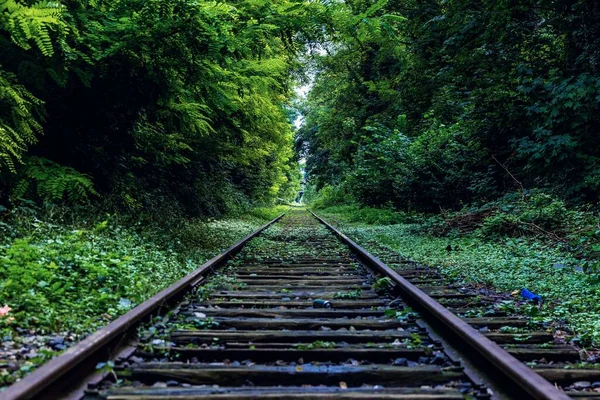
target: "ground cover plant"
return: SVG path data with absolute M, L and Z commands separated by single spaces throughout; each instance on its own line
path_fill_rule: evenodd
M 244 215 L 217 220 L 211 219 L 181 221 L 176 233 L 154 227 L 139 228 L 115 223 L 110 217 L 91 223 L 80 220 L 69 223 L 55 215 L 51 217 L 34 208 L 22 206 L 13 209 L 0 221 L 0 230 L 3 234 L 0 243 L 0 303 L 3 307 L 0 319 L 0 333 L 2 340 L 1 360 L 13 365 L 0 374 L 0 384 L 10 383 L 43 362 L 199 267 L 204 262 L 287 209 L 282 207 L 256 209 Z
M 517 231 L 510 235 L 505 232 L 492 234 L 488 229 L 498 219 L 508 219 L 510 214 L 501 216 L 490 214 L 466 232 L 448 230 L 448 225 L 456 224 L 456 218 L 461 215 L 465 218 L 466 212 L 449 215 L 445 219 L 439 216 L 413 214 L 373 209 L 360 211 L 357 205 L 328 207 L 317 211 L 334 222 L 346 234 L 376 254 L 382 245 L 392 249 L 405 258 L 438 268 L 446 277 L 462 282 L 491 286 L 506 292 L 515 292 L 525 288 L 543 297 L 541 308 L 533 305 L 523 307 L 521 311 L 549 327 L 571 330 L 573 339 L 585 346 L 600 346 L 600 323 L 597 316 L 600 312 L 600 289 L 596 255 L 582 252 L 588 238 L 584 235 L 577 241 L 581 247 L 553 241 L 538 231 L 536 235 L 525 235 Z M 562 226 L 573 224 L 573 219 L 560 222 Z M 373 219 L 372 215 L 381 213 L 381 220 Z M 523 299 L 516 293 L 515 304 Z M 391 221 L 389 214 L 396 214 Z

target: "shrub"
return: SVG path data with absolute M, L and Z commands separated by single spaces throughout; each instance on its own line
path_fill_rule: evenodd
M 312 208 L 321 209 L 332 206 L 346 203 L 349 203 L 351 199 L 346 189 L 343 185 L 337 186 L 325 185 L 322 189 L 317 192 L 309 192 L 309 197 L 305 200 Z
M 536 191 L 525 193 L 521 196 L 515 192 L 505 196 L 497 202 L 486 205 L 485 208 L 495 210 L 483 220 L 480 231 L 485 236 L 504 235 L 515 236 L 531 234 L 545 234 L 564 235 L 571 229 L 573 221 L 579 217 L 579 212 L 567 209 L 564 201 L 544 192 Z
M 256 207 L 250 210 L 247 214 L 252 217 L 267 221 L 271 220 L 275 218 L 284 212 L 290 207 L 283 205 L 275 207 Z

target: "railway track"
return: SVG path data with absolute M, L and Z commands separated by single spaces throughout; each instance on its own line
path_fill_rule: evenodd
M 209 399 L 414 399 L 570 399 L 599 399 L 591 387 L 577 388 L 574 382 L 600 380 L 598 369 L 564 369 L 567 363 L 575 363 L 578 352 L 571 348 L 551 346 L 552 338 L 546 331 L 530 330 L 527 320 L 509 315 L 484 298 L 446 286 L 439 277 L 414 264 L 391 258 L 400 275 L 321 220 L 303 210 L 293 210 L 280 220 L 272 222 L 212 260 L 191 275 L 146 302 L 0 394 L 1 399 L 36 398 L 102 400 Z M 536 373 L 522 362 L 537 361 Z

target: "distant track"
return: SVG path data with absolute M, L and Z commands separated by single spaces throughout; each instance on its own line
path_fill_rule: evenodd
M 568 387 L 575 381 L 600 380 L 599 370 L 564 370 L 561 363 L 575 360 L 574 349 L 549 346 L 552 337 L 547 332 L 507 333 L 505 327 L 524 330 L 528 321 L 498 312 L 477 316 L 490 305 L 478 296 L 450 288 L 424 268 L 396 260 L 395 271 L 318 217 L 303 210 L 294 210 L 274 220 L 207 263 L 194 272 L 51 361 L 0 394 L 1 399 L 54 399 L 63 398 L 92 400 L 218 399 L 461 399 L 465 398 L 570 399 L 558 386 Z M 521 362 L 534 360 L 555 361 L 536 372 Z M 593 391 L 571 391 L 571 395 L 577 399 L 598 398 Z M 115 360 L 114 369 L 94 370 L 98 361 Z M 330 302 L 333 308 L 312 307 L 316 299 Z M 394 287 L 384 293 L 380 289 L 386 276 Z M 218 268 L 218 278 L 204 279 Z

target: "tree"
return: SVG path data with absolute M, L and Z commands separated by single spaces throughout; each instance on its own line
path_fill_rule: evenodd
M 18 120 L 11 123 L 10 141 L 2 139 L 2 154 L 10 155 L 10 170 L 24 176 L 26 169 L 15 164 L 23 155 L 27 146 L 39 141 L 26 153 L 33 161 L 43 158 L 91 177 L 97 189 L 110 206 L 138 210 L 172 207 L 191 214 L 218 213 L 254 202 L 268 202 L 289 189 L 292 132 L 287 110 L 295 81 L 300 77 L 299 56 L 310 42 L 319 39 L 323 20 L 327 18 L 327 7 L 318 3 L 288 0 L 265 3 L 259 0 L 196 2 L 180 0 L 89 1 L 80 0 L 56 4 L 56 13 L 38 23 L 40 35 L 40 54 L 33 54 L 19 35 L 9 51 L 0 53 L 0 63 L 4 68 L 0 83 L 13 88 L 9 95 L 0 99 L 12 107 Z M 44 136 L 35 135 L 43 126 Z M 15 46 L 23 51 L 13 53 Z M 50 32 L 51 42 L 44 34 Z
M 338 8 L 337 34 L 332 34 L 328 53 L 319 59 L 316 83 L 304 107 L 306 124 L 298 134 L 298 146 L 307 150 L 307 165 L 313 184 L 318 188 L 328 184 L 345 184 L 361 203 L 436 210 L 442 207 L 458 207 L 465 202 L 488 200 L 518 187 L 506 168 L 525 186 L 546 188 L 572 201 L 598 200 L 599 149 L 597 136 L 600 75 L 598 71 L 600 11 L 597 3 L 583 0 L 553 1 L 542 0 L 485 2 L 461 0 L 446 2 L 435 0 L 418 2 L 406 0 L 397 2 L 348 2 Z M 399 130 L 398 117 L 405 118 Z

